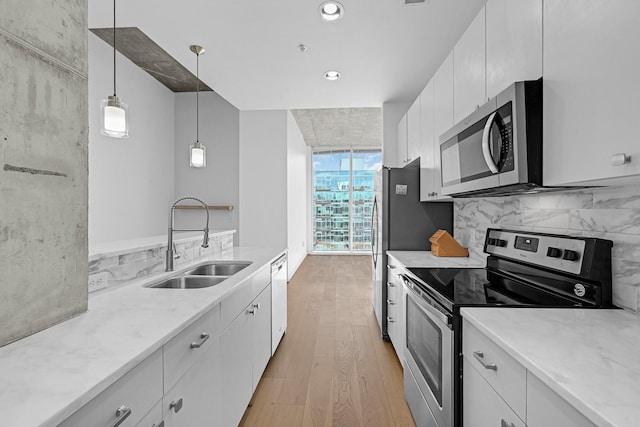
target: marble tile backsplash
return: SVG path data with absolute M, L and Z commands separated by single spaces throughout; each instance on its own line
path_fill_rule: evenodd
M 606 188 L 491 198 L 454 199 L 454 232 L 456 239 L 474 255 L 483 256 L 483 247 L 487 228 L 491 227 L 602 238 L 612 240 L 614 244 L 612 251 L 613 295 L 614 305 L 639 313 L 640 277 L 640 187 L 626 187 L 622 188 Z
M 109 286 L 121 284 L 152 274 L 160 273 L 165 271 L 165 255 L 167 248 L 166 244 L 150 249 L 133 249 L 129 252 L 113 256 L 105 255 L 97 255 L 89 258 L 89 275 L 106 272 L 108 276 Z M 180 265 L 191 262 L 203 257 L 211 257 L 223 259 L 233 257 L 233 233 L 211 236 L 208 248 L 201 248 L 201 239 L 184 242 L 175 244 L 180 257 L 174 261 L 174 269 L 179 269 Z

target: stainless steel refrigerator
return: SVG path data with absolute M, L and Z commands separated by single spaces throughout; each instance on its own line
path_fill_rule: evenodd
M 432 248 L 429 239 L 437 229 L 444 229 L 453 235 L 453 210 L 451 202 L 420 202 L 420 171 L 418 160 L 402 168 L 392 168 L 384 167 L 376 175 L 374 179 L 375 196 L 372 215 L 372 232 L 373 292 L 374 310 L 384 339 L 388 340 L 387 325 L 387 250 L 428 251 Z

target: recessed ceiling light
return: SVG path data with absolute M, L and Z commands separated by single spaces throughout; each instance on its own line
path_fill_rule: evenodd
M 332 1 L 327 1 L 321 4 L 319 9 L 322 19 L 326 21 L 334 21 L 342 17 L 344 13 L 344 8 L 342 4 L 336 1 L 330 0 Z
M 341 75 L 340 72 L 332 70 L 333 71 L 327 71 L 324 75 L 325 79 L 332 81 L 339 79 Z

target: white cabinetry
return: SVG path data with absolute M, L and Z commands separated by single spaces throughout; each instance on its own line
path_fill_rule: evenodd
M 489 338 L 472 325 L 465 319 L 463 323 L 463 409 L 464 425 L 515 427 L 547 427 L 552 426 L 575 427 L 596 427 L 585 416 L 536 377 Z
M 407 115 L 404 115 L 399 122 L 397 126 L 397 155 L 398 167 L 403 167 L 408 161 L 408 150 L 407 119 Z
M 160 349 L 135 367 L 121 378 L 59 425 L 59 427 L 71 427 L 104 426 L 112 425 L 121 420 L 120 427 L 135 427 L 152 410 L 162 397 L 163 391 L 162 352 Z
M 163 399 L 163 417 L 166 427 L 192 425 L 196 425 L 205 420 L 207 425 L 214 426 L 220 426 L 220 383 L 219 379 L 220 365 L 220 340 L 219 336 L 220 314 L 220 306 L 218 305 L 188 327 L 170 341 L 163 347 L 164 367 L 164 385 L 165 395 Z
M 407 164 L 420 156 L 421 132 L 421 100 L 419 95 L 410 108 L 407 113 Z
M 404 349 L 406 345 L 406 331 L 404 311 L 404 297 L 402 279 L 400 276 L 404 271 L 402 264 L 392 256 L 388 256 L 388 272 L 387 295 L 387 304 L 388 334 L 398 358 L 404 367 Z
M 436 196 L 436 183 L 439 183 L 439 176 L 436 176 L 436 170 L 435 166 L 436 160 L 436 153 L 439 160 L 439 147 L 436 143 L 434 120 L 434 79 L 432 78 L 425 87 L 419 98 L 421 103 L 420 110 L 421 129 L 420 138 L 420 201 L 427 201 Z
M 454 48 L 454 122 L 456 123 L 471 113 L 479 106 L 486 102 L 485 70 L 485 8 L 484 6 L 462 36 Z
M 273 263 L 271 267 L 271 311 L 272 315 L 271 324 L 271 355 L 274 355 L 277 348 L 287 328 L 287 256 L 285 255 Z
M 640 142 L 638 120 L 640 109 L 637 99 L 640 94 L 640 61 L 637 53 L 640 36 L 640 2 L 629 0 L 610 2 L 587 0 L 578 2 L 559 0 L 544 0 L 544 30 L 543 139 L 544 143 L 543 174 L 545 185 L 571 184 L 594 180 L 603 180 L 640 174 Z M 631 162 L 614 167 L 610 158 L 619 152 L 631 157 Z
M 536 80 L 542 76 L 542 0 L 489 0 L 486 5 L 486 82 L 487 98 L 492 98 L 514 82 L 525 80 Z
M 266 266 L 244 285 L 221 303 L 222 325 L 230 325 L 221 333 L 221 404 L 222 426 L 238 425 L 267 364 L 271 355 L 271 300 L 270 267 Z

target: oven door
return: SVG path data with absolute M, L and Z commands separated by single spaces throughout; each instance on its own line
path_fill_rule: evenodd
M 406 346 L 404 352 L 406 363 L 405 369 L 409 369 L 422 395 L 437 426 L 442 427 L 453 426 L 453 340 L 452 315 L 422 291 L 416 290 L 404 279 L 405 295 Z M 411 403 L 410 399 L 416 401 L 415 396 L 407 396 L 407 400 Z M 434 425 L 432 422 L 426 425 Z

